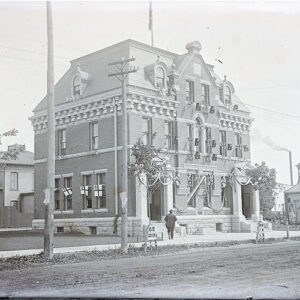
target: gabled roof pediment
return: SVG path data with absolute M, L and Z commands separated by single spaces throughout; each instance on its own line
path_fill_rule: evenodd
M 186 74 L 186 73 L 192 75 L 198 76 L 215 84 L 215 77 L 213 77 L 208 67 L 203 58 L 200 54 L 196 53 L 188 53 L 186 54 L 180 55 L 175 58 L 174 61 L 179 78 L 180 78 Z

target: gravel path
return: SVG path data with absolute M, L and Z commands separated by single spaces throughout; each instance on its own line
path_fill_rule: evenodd
M 184 298 L 199 297 L 245 298 L 249 296 L 264 298 L 300 298 L 300 241 L 287 241 L 271 244 L 257 245 L 253 244 L 225 247 L 203 248 L 190 249 L 180 253 L 167 254 L 155 256 L 142 256 L 103 261 L 33 267 L 19 270 L 3 271 L 0 275 L 0 296 L 23 296 L 27 297 L 36 296 L 101 297 L 155 297 Z

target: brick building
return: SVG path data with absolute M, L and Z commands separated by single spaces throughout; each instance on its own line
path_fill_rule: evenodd
M 236 95 L 234 85 L 225 78 L 221 79 L 215 74 L 213 66 L 205 62 L 201 55 L 201 46 L 199 42 L 192 42 L 186 45 L 187 52 L 181 55 L 131 40 L 130 39 L 71 61 L 71 66 L 55 86 L 56 126 L 56 161 L 55 226 L 68 229 L 85 230 L 101 233 L 112 233 L 115 216 L 119 214 L 119 201 L 117 195 L 121 180 L 121 151 L 122 147 L 121 122 L 121 90 L 119 80 L 108 76 L 108 63 L 122 57 L 135 57 L 134 65 L 139 68 L 138 72 L 129 74 L 127 78 L 128 142 L 129 147 L 141 139 L 146 143 L 162 148 L 169 159 L 168 173 L 173 180 L 157 189 L 151 198 L 147 200 L 145 186 L 134 178 L 129 178 L 128 194 L 129 234 L 140 234 L 144 223 L 161 221 L 170 208 L 174 208 L 178 217 L 178 223 L 187 228 L 188 233 L 199 232 L 205 230 L 238 231 L 251 231 L 255 220 L 259 217 L 259 200 L 245 173 L 245 169 L 250 166 L 250 148 L 249 131 L 252 120 L 249 111 Z M 35 219 L 32 225 L 37 228 L 43 226 L 44 209 L 43 200 L 43 190 L 46 186 L 46 134 L 47 130 L 46 97 L 35 108 L 31 119 L 35 133 Z M 117 145 L 114 138 L 116 132 Z

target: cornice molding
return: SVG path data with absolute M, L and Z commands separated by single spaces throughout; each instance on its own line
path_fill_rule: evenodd
M 252 118 L 240 115 L 218 111 L 219 120 L 219 124 L 221 128 L 228 129 L 233 129 L 233 130 L 249 132 L 250 130 L 253 119 Z
M 96 99 L 93 101 L 86 103 L 71 102 L 70 104 L 75 104 L 56 111 L 55 115 L 56 123 L 56 127 L 62 127 L 76 124 L 83 121 L 92 121 L 96 119 L 101 119 L 113 115 L 115 107 L 116 105 L 118 113 L 120 113 L 122 100 L 120 95 L 114 96 L 103 99 Z M 169 117 L 176 117 L 177 115 L 178 102 L 172 99 L 161 97 L 149 96 L 133 93 L 128 93 L 127 98 L 127 111 L 141 112 L 153 115 Z M 47 130 L 47 115 L 45 110 L 43 114 L 40 113 L 30 118 L 35 133 L 41 133 Z

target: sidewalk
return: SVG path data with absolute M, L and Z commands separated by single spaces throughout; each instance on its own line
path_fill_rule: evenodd
M 251 233 L 218 233 L 203 235 L 188 235 L 184 237 L 178 237 L 174 240 L 170 240 L 158 241 L 158 247 L 162 246 L 175 245 L 203 244 L 208 243 L 221 242 L 225 242 L 248 241 L 255 240 L 256 236 L 255 232 Z M 101 251 L 113 249 L 118 249 L 122 246 L 119 244 L 106 244 L 104 245 L 94 245 L 84 246 L 68 247 L 54 248 L 54 253 L 69 253 L 81 251 L 92 251 L 94 250 Z M 0 251 L 0 258 L 6 258 L 10 257 L 27 255 L 40 254 L 44 249 L 30 249 L 27 250 Z M 286 238 L 286 231 L 272 231 L 270 232 L 265 232 L 265 239 L 282 239 Z M 300 237 L 300 231 L 290 231 L 290 237 Z M 134 245 L 136 247 L 140 247 L 144 243 L 140 242 L 138 243 L 130 243 L 130 245 Z
M 20 231 L 18 232 L 23 231 L 32 231 L 32 227 L 23 227 L 19 228 L 0 228 L 0 232 L 10 232 L 15 231 L 13 232 L 18 231 Z

